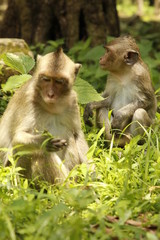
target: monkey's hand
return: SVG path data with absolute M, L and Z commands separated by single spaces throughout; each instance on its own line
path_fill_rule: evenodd
M 54 139 L 52 138 L 48 140 L 47 141 L 45 144 L 45 148 L 47 152 L 55 152 L 59 151 L 63 149 L 63 147 L 67 146 L 67 144 L 66 140 L 62 139 Z
M 93 113 L 91 105 L 91 103 L 88 103 L 85 108 L 83 117 L 85 124 L 91 127 L 93 126 L 93 124 L 91 120 L 89 118 L 93 117 Z

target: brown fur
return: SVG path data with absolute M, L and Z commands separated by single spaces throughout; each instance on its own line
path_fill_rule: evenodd
M 127 134 L 127 141 L 125 136 L 123 142 L 122 138 L 119 145 L 124 146 L 125 142 L 129 142 L 130 137 L 139 134 L 143 134 L 143 130 L 138 123 L 134 123 L 137 121 L 145 127 L 149 127 L 155 118 L 156 108 L 157 107 L 156 100 L 148 68 L 144 62 L 142 61 L 139 49 L 134 39 L 130 37 L 120 37 L 108 43 L 105 47 L 106 51 L 104 56 L 100 60 L 100 64 L 102 69 L 109 71 L 109 74 L 104 93 L 101 95 L 107 99 L 100 102 L 89 103 L 86 107 L 84 114 L 84 119 L 86 123 L 92 114 L 92 110 L 97 108 L 97 124 L 101 127 L 105 124 L 106 132 L 106 139 L 111 140 L 111 126 L 115 133 L 117 134 L 124 129 L 127 125 L 131 123 L 131 124 L 124 133 Z M 108 116 L 108 111 L 112 109 L 112 117 L 110 122 Z
M 24 169 L 23 173 L 25 177 L 30 178 L 41 177 L 39 178 L 53 183 L 57 181 L 63 181 L 67 177 L 69 172 L 75 165 L 86 161 L 86 157 L 85 155 L 88 149 L 81 127 L 80 117 L 76 94 L 72 88 L 76 76 L 75 72 L 79 70 L 80 64 L 76 64 L 63 53 L 63 49 L 58 53 L 50 53 L 40 58 L 38 61 L 37 67 L 32 78 L 19 89 L 18 89 L 9 103 L 7 108 L 1 120 L 0 127 L 0 148 L 8 148 L 8 152 L 1 151 L 0 155 L 3 165 L 5 166 L 9 164 L 8 155 L 12 148 L 20 144 L 22 146 L 14 152 L 25 151 L 29 151 L 29 153 L 19 157 L 17 165 L 23 167 Z M 47 143 L 45 148 L 41 147 L 46 137 L 41 135 L 45 131 L 47 131 L 55 137 Z

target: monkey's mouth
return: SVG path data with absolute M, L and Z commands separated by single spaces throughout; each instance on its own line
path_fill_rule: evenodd
M 106 67 L 104 63 L 100 63 L 100 67 L 103 69 L 107 68 Z
M 51 95 L 47 94 L 47 95 L 44 99 L 45 102 L 49 104 L 54 103 L 57 101 L 57 96 L 54 94 Z
M 100 60 L 99 63 L 101 68 L 102 66 L 102 68 L 105 67 L 105 63 Z

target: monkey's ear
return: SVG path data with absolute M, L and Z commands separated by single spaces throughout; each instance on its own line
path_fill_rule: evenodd
M 75 74 L 77 75 L 79 71 L 79 69 L 80 69 L 82 65 L 78 63 L 76 63 L 75 66 Z
M 129 51 L 128 51 L 124 57 L 124 60 L 127 65 L 134 65 L 138 60 L 139 56 L 138 52 L 134 51 L 135 50 L 131 50 Z

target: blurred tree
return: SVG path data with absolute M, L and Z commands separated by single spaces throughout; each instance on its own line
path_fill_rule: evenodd
M 156 0 L 154 1 L 155 9 L 155 15 L 159 15 L 160 13 L 160 0 Z
M 118 36 L 120 32 L 119 25 L 119 21 L 117 12 L 116 7 L 116 0 L 91 0 L 87 1 L 83 0 L 76 1 L 76 0 L 9 0 L 2 0 L 8 3 L 8 7 L 4 15 L 3 21 L 1 22 L 0 33 L 0 37 L 17 37 L 22 38 L 30 44 L 32 43 L 43 42 L 50 39 L 64 38 L 66 43 L 66 47 L 71 47 L 76 41 L 90 37 L 92 38 L 92 43 L 93 45 L 101 43 L 105 41 L 108 34 L 114 36 Z
M 150 7 L 151 6 L 155 5 L 154 4 L 154 0 L 149 0 Z
M 138 8 L 137 13 L 138 16 L 142 16 L 143 14 L 143 7 L 144 1 L 142 0 L 137 0 L 137 4 Z

